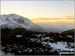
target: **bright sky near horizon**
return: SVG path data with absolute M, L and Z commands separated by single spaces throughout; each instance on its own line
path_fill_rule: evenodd
M 45 23 L 67 23 L 74 24 L 74 1 L 68 1 L 64 0 L 66 1 L 1 1 L 1 14 L 17 14 L 25 17 L 30 19 L 32 22 L 37 23 L 42 23 L 40 22 Z

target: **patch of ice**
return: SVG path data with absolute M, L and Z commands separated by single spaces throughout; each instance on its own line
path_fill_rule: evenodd
M 29 49 L 29 52 L 32 52 L 32 49 Z
M 42 36 L 40 33 L 39 35 L 35 35 L 38 37 Z
M 57 44 L 55 43 L 49 43 L 49 44 L 53 49 L 63 51 L 74 51 L 74 49 L 72 48 L 67 48 L 67 43 L 65 42 L 57 42 Z
M 42 42 L 43 46 L 47 46 L 48 45 L 54 49 L 52 50 L 63 51 L 74 51 L 74 49 L 72 48 L 68 48 L 67 42 L 59 42 L 55 43 L 47 42 Z
M 22 37 L 22 35 L 16 35 L 16 37 Z
M 45 46 L 49 43 L 46 42 L 42 42 L 43 46 Z
M 69 35 L 66 37 L 73 38 L 71 37 L 73 36 Z
M 45 37 L 43 38 L 41 39 L 43 40 L 50 40 L 50 37 Z

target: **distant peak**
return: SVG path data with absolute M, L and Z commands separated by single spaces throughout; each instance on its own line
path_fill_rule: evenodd
M 27 28 L 28 29 L 29 27 L 30 29 L 33 23 L 27 18 L 25 18 L 19 15 L 15 14 L 7 14 L 9 15 L 4 14 L 2 15 L 0 15 L 0 26 L 4 28 L 6 27 L 9 28 L 15 28 L 20 27 Z
M 14 16 L 19 16 L 21 15 L 15 14 L 9 14 L 7 15 Z

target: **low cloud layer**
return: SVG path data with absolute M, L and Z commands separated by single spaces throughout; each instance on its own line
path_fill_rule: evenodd
M 48 32 L 59 32 L 59 33 L 64 31 L 67 30 L 74 29 L 74 24 L 55 24 L 43 23 L 38 23 L 36 24 L 40 26 L 34 28 L 34 27 L 32 28 L 38 30 L 36 31 Z

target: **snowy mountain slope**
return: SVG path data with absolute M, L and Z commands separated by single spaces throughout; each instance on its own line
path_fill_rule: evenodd
M 22 27 L 28 29 L 30 29 L 32 27 L 33 23 L 28 19 L 15 14 L 11 14 L 7 15 L 0 15 L 0 26 L 3 28 L 13 28 Z

